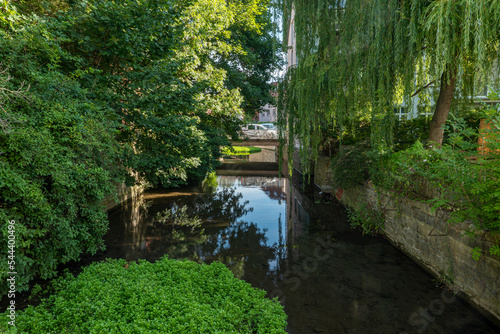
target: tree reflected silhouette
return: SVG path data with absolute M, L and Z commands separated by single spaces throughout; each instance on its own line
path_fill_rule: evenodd
M 232 223 L 244 216 L 249 212 L 253 212 L 253 207 L 246 207 L 249 203 L 249 201 L 242 202 L 243 194 L 241 193 L 236 193 L 236 188 L 222 188 L 213 193 L 203 196 L 195 197 L 191 207 L 190 215 L 197 215 L 205 221 L 222 220 Z
M 216 236 L 215 242 L 207 243 L 209 253 L 214 255 L 216 259 L 225 264 L 232 270 L 236 277 L 243 279 L 245 271 L 260 272 L 261 277 L 265 277 L 269 271 L 269 262 L 276 258 L 277 245 L 267 245 L 266 230 L 258 228 L 256 224 L 252 222 L 237 222 L 220 231 Z M 239 267 L 239 262 L 233 263 L 234 259 L 244 259 L 244 268 Z
M 261 187 L 262 191 L 270 198 L 274 200 L 278 200 L 281 201 L 286 200 L 286 195 L 284 192 L 282 187 L 278 186 L 269 186 L 265 187 Z
M 253 211 L 253 207 L 248 207 L 250 201 L 243 201 L 243 193 L 237 192 L 237 188 L 218 188 L 217 191 L 191 196 L 182 196 L 174 197 L 170 200 L 159 196 L 147 201 L 138 201 L 139 208 L 129 207 L 126 211 L 140 212 L 133 216 L 141 218 L 134 222 L 134 229 L 114 230 L 110 234 L 121 242 L 114 247 L 119 249 L 118 253 L 126 255 L 127 260 L 146 259 L 152 261 L 161 257 L 166 254 L 171 258 L 188 259 L 199 262 L 209 262 L 217 260 L 225 264 L 239 278 L 243 278 L 247 270 L 257 271 L 264 277 L 269 272 L 269 262 L 276 258 L 277 245 L 267 245 L 266 229 L 259 228 L 254 222 L 241 221 L 248 213 Z M 131 224 L 125 222 L 125 228 Z M 121 218 L 126 218 L 126 212 Z M 117 233 L 122 235 L 117 237 Z

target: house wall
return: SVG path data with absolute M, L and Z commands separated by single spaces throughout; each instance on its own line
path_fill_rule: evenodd
M 298 65 L 297 64 L 297 54 L 295 34 L 295 24 L 294 20 L 295 12 L 292 8 L 288 31 L 288 39 L 287 44 L 289 48 L 287 52 L 287 68 Z
M 277 108 L 274 106 L 270 104 L 266 104 L 259 113 L 259 122 L 276 122 L 277 120 Z

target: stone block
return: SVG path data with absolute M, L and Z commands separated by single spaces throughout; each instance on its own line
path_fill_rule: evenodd
M 455 279 L 454 283 L 466 296 L 472 303 L 487 311 L 500 321 L 500 259 L 487 254 L 489 247 L 500 240 L 500 236 L 493 236 L 486 232 L 477 239 L 473 240 L 464 235 L 464 228 L 468 227 L 470 223 L 450 225 L 446 222 L 450 216 L 445 212 L 441 211 L 432 212 L 429 204 L 411 200 L 393 201 L 386 191 L 381 191 L 377 194 L 373 186 L 369 184 L 364 190 L 359 188 L 344 192 L 343 203 L 352 206 L 356 204 L 359 198 L 384 201 L 382 205 L 386 211 L 385 235 L 388 240 L 426 269 L 436 275 L 451 274 Z M 475 246 L 482 249 L 484 254 L 477 263 L 472 257 L 472 250 Z M 436 215 L 440 220 L 436 225 Z

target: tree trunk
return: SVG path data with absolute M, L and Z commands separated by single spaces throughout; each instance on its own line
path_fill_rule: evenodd
M 437 146 L 438 147 L 442 145 L 443 137 L 443 132 L 442 126 L 446 123 L 453 98 L 453 92 L 455 84 L 456 79 L 456 75 L 451 71 L 447 71 L 442 74 L 441 83 L 439 95 L 434 113 L 430 125 L 430 129 L 428 141 L 429 143 L 429 147 Z

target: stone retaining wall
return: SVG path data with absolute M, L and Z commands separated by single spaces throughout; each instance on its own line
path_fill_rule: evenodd
M 465 294 L 464 298 L 475 305 L 495 322 L 500 324 L 500 260 L 488 253 L 488 249 L 499 238 L 484 232 L 479 238 L 473 239 L 463 234 L 467 224 L 457 225 L 450 225 L 446 223 L 446 212 L 441 211 L 431 212 L 429 204 L 407 199 L 396 202 L 386 194 L 377 194 L 373 186 L 369 185 L 364 188 L 359 188 L 345 191 L 337 190 L 336 195 L 344 205 L 355 207 L 356 203 L 367 200 L 376 208 L 383 208 L 386 217 L 385 228 L 386 237 L 395 245 L 418 263 L 437 277 L 447 280 L 451 279 L 453 288 Z M 484 255 L 476 262 L 472 257 L 472 251 L 473 247 L 479 247 Z

